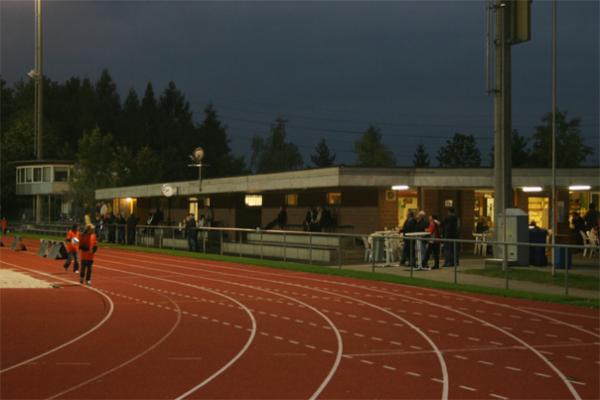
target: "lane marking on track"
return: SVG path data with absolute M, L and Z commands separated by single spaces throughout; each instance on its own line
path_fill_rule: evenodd
M 421 374 L 414 372 L 410 371 L 406 371 L 405 374 L 408 375 L 416 377 L 421 377 Z
M 431 378 L 432 381 L 439 383 L 443 383 L 444 381 L 442 379 L 436 378 Z
M 453 357 L 459 359 L 463 360 L 467 360 L 468 358 L 469 357 L 458 355 L 453 355 Z
M 181 322 L 181 312 L 176 312 L 177 317 L 171 328 L 156 342 L 137 355 L 118 365 L 97 375 L 54 395 L 48 398 L 48 400 L 54 399 L 62 396 L 86 385 L 90 383 L 95 382 L 107 375 L 111 374 L 115 371 L 128 365 L 139 359 L 152 351 L 159 346 L 172 335 L 179 326 Z M 172 303 L 175 309 L 180 310 L 178 305 L 172 299 L 165 295 L 159 294 Z
M 517 367 L 507 366 L 504 367 L 504 368 L 509 370 L 516 371 L 522 371 L 522 369 Z
M 386 365 L 383 365 L 383 368 L 386 369 L 393 371 L 394 371 L 398 370 L 394 367 Z
M 362 359 L 359 361 L 368 365 L 373 365 L 374 363 L 374 362 L 367 360 Z
M 448 373 L 442 354 L 433 341 L 417 327 L 404 319 L 404 322 L 408 324 L 422 336 L 426 340 L 427 340 L 435 351 L 444 376 L 444 381 L 442 393 L 442 399 L 447 399 L 448 395 Z M 180 273 L 175 273 L 179 276 L 188 276 L 199 279 L 214 281 L 218 281 L 218 280 L 195 275 L 192 275 Z M 352 299 L 371 307 L 378 309 L 385 312 L 390 312 L 383 308 L 362 300 Z M 274 284 L 273 280 L 264 279 L 252 277 L 247 277 L 256 280 L 267 281 Z M 146 267 L 140 267 L 137 265 L 134 267 L 150 270 L 154 270 L 163 271 L 159 269 Z M 210 271 L 211 273 L 215 273 L 223 275 L 232 275 L 234 274 L 217 273 L 219 272 Z M 319 289 L 312 288 L 309 290 L 327 292 Z M 235 284 L 230 281 L 219 281 L 229 284 Z M 284 283 L 287 285 L 293 286 L 294 284 L 287 282 Z M 394 314 L 390 314 L 396 318 L 401 318 Z M 336 293 L 337 297 L 343 297 Z M 236 284 L 245 287 L 246 285 Z M 176 268 L 185 268 L 179 266 Z M 386 321 L 382 321 L 381 323 L 386 323 Z
M 541 377 L 547 378 L 551 378 L 552 376 L 550 375 L 538 372 L 535 372 L 534 374 Z
M 459 388 L 461 388 L 465 390 L 473 392 L 477 391 L 477 389 L 467 386 L 461 385 L 459 385 Z
M 586 386 L 586 383 L 574 380 L 571 379 L 570 382 L 577 385 Z
M 488 342 L 490 343 L 497 346 L 502 346 L 505 344 L 501 343 L 503 342 L 493 341 Z
M 78 366 L 91 365 L 91 362 L 55 362 L 55 365 L 60 366 L 70 366 L 68 365 Z
M 496 365 L 492 362 L 481 360 L 476 361 L 481 364 L 491 366 Z
M 503 396 L 494 393 L 490 393 L 489 396 L 492 397 L 493 397 L 497 399 L 503 400 L 507 400 L 510 398 Z
M 97 330 L 109 320 L 114 311 L 114 304 L 110 297 L 93 287 L 89 286 L 82 286 L 86 289 L 97 293 L 107 300 L 108 304 L 108 311 L 102 320 L 101 320 L 94 326 L 82 334 L 60 345 L 21 362 L 0 370 L 0 374 L 14 369 L 27 364 L 31 364 L 32 362 L 64 348 L 82 339 Z M 25 270 L 35 274 L 42 275 L 53 279 L 57 279 L 63 282 L 72 283 L 72 281 L 54 276 L 24 267 L 19 265 L 6 262 L 0 259 L 0 263 Z
M 579 361 L 583 359 L 580 357 L 569 355 L 564 356 L 568 359 Z

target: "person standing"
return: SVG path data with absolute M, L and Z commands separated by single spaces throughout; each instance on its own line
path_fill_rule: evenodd
M 423 263 L 423 265 L 426 269 L 428 266 L 428 261 L 433 253 L 434 259 L 434 265 L 432 269 L 439 269 L 440 242 L 436 240 L 440 238 L 440 223 L 436 215 L 429 215 L 429 224 L 425 231 L 430 232 L 430 238 L 435 240 L 430 240 L 428 244 L 427 249 Z
M 587 231 L 591 230 L 595 227 L 599 227 L 600 219 L 599 221 L 600 216 L 597 210 L 596 209 L 595 203 L 590 203 L 589 205 L 589 209 L 585 215 L 584 217 L 585 223 L 585 228 Z
M 425 244 L 422 238 L 416 238 L 415 243 L 415 259 L 417 268 L 420 269 L 424 267 Z M 415 227 L 415 232 L 426 232 L 428 225 L 428 220 L 424 211 L 419 211 L 416 218 Z
M 80 235 L 79 228 L 78 224 L 73 224 L 70 230 L 67 231 L 66 239 L 65 240 L 66 244 L 67 256 L 66 260 L 63 266 L 65 271 L 69 271 L 68 270 L 72 260 L 73 262 L 73 272 L 77 273 L 79 269 L 78 256 L 77 254 L 79 249 Z
M 134 215 L 136 214 L 130 214 L 126 221 L 127 229 L 127 244 L 131 245 L 135 243 L 136 229 L 136 227 L 138 223 L 138 218 Z
M 574 230 L 574 237 L 576 245 L 584 245 L 583 237 L 581 233 L 582 231 L 585 236 L 586 221 L 580 216 L 579 212 L 574 211 L 572 214 L 572 218 L 571 222 L 573 226 Z
M 80 283 L 83 284 L 85 279 L 86 285 L 91 285 L 92 267 L 95 254 L 97 250 L 97 239 L 92 225 L 86 225 L 85 230 L 80 239 L 80 245 L 79 245 L 81 261 L 80 278 Z
M 442 221 L 442 229 L 443 237 L 447 239 L 458 239 L 458 228 L 459 224 L 458 221 L 458 217 L 456 216 L 454 207 L 450 207 L 448 210 L 448 214 L 446 218 Z M 450 242 L 446 241 L 448 242 L 444 242 L 444 263 L 443 267 L 455 267 L 455 259 L 458 265 L 458 249 L 459 244 L 454 242 Z M 457 250 L 455 255 L 454 250 L 455 246 Z
M 188 250 L 194 252 L 196 251 L 197 247 L 197 235 L 196 222 L 193 214 L 190 213 L 186 219 L 185 224 L 185 233 L 187 238 L 188 244 Z
M 409 240 L 405 238 L 403 240 L 403 249 L 400 264 L 404 265 L 409 261 L 414 267 L 414 261 L 411 260 L 411 254 L 414 260 L 415 249 L 414 244 L 414 240 Z M 416 221 L 414 213 L 412 210 L 410 210 L 405 221 L 401 230 L 401 231 L 405 237 L 408 233 L 415 232 Z

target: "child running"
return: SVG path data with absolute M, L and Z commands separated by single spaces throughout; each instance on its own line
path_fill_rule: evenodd
M 67 256 L 66 260 L 64 264 L 64 270 L 68 271 L 72 259 L 73 261 L 73 272 L 77 273 L 79 269 L 78 256 L 77 254 L 79 247 L 80 236 L 78 224 L 74 224 L 71 228 L 67 233 L 65 241 L 66 242 Z
M 92 266 L 95 253 L 97 250 L 97 240 L 94 231 L 94 225 L 88 224 L 85 228 L 84 234 L 81 236 L 79 248 L 80 250 L 81 258 L 80 282 L 82 285 L 85 279 L 87 285 L 91 285 Z

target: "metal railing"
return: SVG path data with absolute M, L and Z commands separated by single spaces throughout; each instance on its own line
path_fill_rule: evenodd
M 212 227 L 199 227 L 187 230 L 176 226 L 162 226 L 105 224 L 96 226 L 98 238 L 101 242 L 198 252 L 202 253 L 275 260 L 400 275 L 411 278 L 417 277 L 444 281 L 455 284 L 464 283 L 508 289 L 542 291 L 570 296 L 572 289 L 569 274 L 569 268 L 576 268 L 580 274 L 598 278 L 600 249 L 596 247 L 566 244 L 494 241 L 479 242 L 475 240 L 442 238 L 402 237 L 392 234 L 388 237 L 352 234 Z M 553 287 L 542 283 L 524 283 L 512 274 L 520 274 L 523 269 L 544 272 L 554 277 Z M 439 250 L 440 272 L 424 273 L 423 260 L 434 255 Z M 66 230 L 70 225 L 56 225 L 46 224 L 35 226 L 29 224 L 23 228 L 33 228 L 33 232 Z M 502 257 L 486 256 L 473 253 L 473 248 L 481 245 L 493 248 L 495 252 L 501 249 Z M 485 270 L 496 269 L 496 276 L 491 279 L 483 274 L 471 274 L 472 270 Z M 576 289 L 577 295 L 595 293 L 597 298 L 598 289 L 593 287 L 589 289 Z M 563 280 L 562 289 L 556 285 L 556 274 Z M 454 267 L 444 269 L 441 260 Z M 530 262 L 540 264 L 541 268 L 531 267 Z

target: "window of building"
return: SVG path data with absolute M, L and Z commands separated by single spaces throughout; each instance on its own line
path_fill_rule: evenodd
M 47 166 L 49 167 L 43 167 L 42 174 L 42 181 L 45 182 L 51 182 L 51 167 Z
M 287 194 L 286 197 L 286 205 L 289 206 L 297 206 L 298 204 L 298 194 Z
M 25 182 L 30 183 L 32 182 L 32 175 L 33 173 L 32 168 L 25 168 Z
M 54 170 L 54 181 L 57 182 L 64 182 L 68 181 L 69 175 L 69 168 L 67 167 L 55 167 Z
M 34 168 L 33 169 L 33 181 L 36 182 L 42 182 L 42 168 L 40 167 L 36 167 Z
M 204 207 L 210 207 L 211 204 L 210 197 L 206 197 L 202 199 L 204 200 L 203 201 Z
M 262 205 L 262 195 L 246 195 L 245 198 L 245 204 L 250 207 L 261 207 Z
M 342 197 L 340 192 L 330 192 L 328 193 L 327 194 L 327 204 L 330 205 L 340 205 L 341 203 L 341 199 Z
M 189 200 L 188 212 L 189 214 L 193 214 L 195 219 L 199 218 L 198 217 L 198 199 L 195 197 L 190 197 Z

